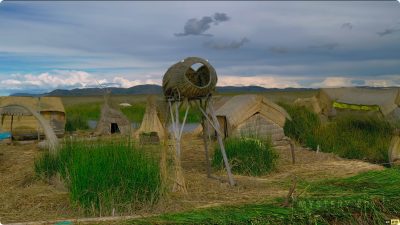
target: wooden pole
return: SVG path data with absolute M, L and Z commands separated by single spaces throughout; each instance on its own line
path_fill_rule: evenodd
M 11 143 L 13 140 L 13 117 L 15 116 L 11 115 L 11 118 L 10 131 Z
M 217 137 L 220 147 L 224 162 L 226 170 L 227 170 L 228 179 L 231 186 L 234 186 L 235 184 L 231 171 L 231 170 L 228 159 L 226 153 L 222 137 L 220 134 L 220 128 L 219 123 L 216 117 L 215 112 L 213 108 L 212 104 L 208 104 L 209 110 L 210 108 L 210 113 L 215 127 L 216 127 L 218 131 L 217 133 Z
M 179 120 L 179 104 L 177 101 L 175 104 L 175 120 L 176 128 L 175 132 L 176 136 L 175 135 L 176 145 L 176 150 L 178 159 L 180 160 L 181 152 L 181 146 L 179 134 L 179 127 L 180 129 Z
M 175 176 L 175 180 L 172 192 L 181 192 L 185 194 L 187 193 L 186 184 L 185 186 L 185 181 L 181 164 L 181 145 L 180 141 L 181 139 L 179 121 L 179 102 L 175 102 L 175 113 L 174 110 L 173 105 L 170 100 L 169 103 L 170 108 L 169 106 L 171 116 L 173 133 L 174 134 L 175 150 L 174 158 Z M 186 115 L 187 117 L 187 112 Z
M 295 163 L 295 147 L 293 141 L 294 140 L 289 140 L 291 150 L 292 162 L 293 166 Z
M 206 164 L 207 176 L 209 179 L 211 176 L 211 165 L 209 160 L 208 147 L 207 134 L 208 136 L 208 129 L 206 129 L 205 123 L 205 119 L 203 115 L 201 123 L 203 128 L 203 139 L 205 151 Z

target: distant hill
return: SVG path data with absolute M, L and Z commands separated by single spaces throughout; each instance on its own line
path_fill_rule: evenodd
M 57 89 L 53 91 L 47 93 L 39 94 L 19 93 L 11 94 L 10 96 L 65 96 L 96 96 L 104 94 L 104 89 L 100 88 L 84 88 L 80 89 L 75 89 L 69 90 L 61 89 Z M 314 90 L 306 88 L 287 88 L 283 89 L 273 88 L 266 88 L 258 86 L 224 86 L 222 87 L 217 87 L 216 90 L 217 93 L 252 93 L 263 92 L 286 91 Z M 112 87 L 106 89 L 111 91 L 111 94 L 116 95 L 139 94 L 162 94 L 162 87 L 158 85 L 146 84 L 148 85 L 139 85 L 128 88 L 118 88 Z

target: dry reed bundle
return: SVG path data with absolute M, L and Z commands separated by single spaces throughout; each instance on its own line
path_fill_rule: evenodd
M 157 113 L 157 109 L 156 100 L 154 96 L 149 96 L 147 100 L 147 103 L 145 112 L 140 128 L 136 131 L 135 136 L 136 137 L 142 137 L 139 135 L 144 134 L 150 134 L 154 132 L 156 133 L 158 138 L 157 138 L 153 140 L 158 140 L 158 143 L 165 135 L 165 131 L 163 126 L 159 118 Z

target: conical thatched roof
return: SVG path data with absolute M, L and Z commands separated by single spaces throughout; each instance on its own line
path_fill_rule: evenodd
M 100 135 L 104 135 L 113 133 L 111 132 L 112 124 L 117 124 L 119 130 L 121 134 L 128 135 L 130 134 L 131 130 L 131 126 L 130 122 L 126 116 L 120 111 L 112 108 L 111 108 L 107 103 L 102 106 L 101 112 L 101 116 L 99 122 L 98 122 L 95 130 L 95 134 Z
M 135 133 L 135 137 L 140 137 L 138 136 L 142 133 L 147 133 L 156 132 L 160 139 L 165 136 L 164 132 L 164 128 L 157 114 L 157 107 L 156 102 L 154 97 L 150 96 L 148 99 L 144 116 L 140 127 Z

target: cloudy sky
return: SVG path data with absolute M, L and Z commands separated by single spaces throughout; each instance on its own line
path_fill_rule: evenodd
M 360 85 L 377 86 L 400 86 L 400 4 L 396 1 L 355 1 L 351 2 L 339 1 L 281 2 L 267 1 L 245 2 L 213 2 L 93 2 L 66 1 L 58 2 L 12 2 L 2 1 L 0 5 L 0 96 L 18 92 L 36 93 L 61 88 L 66 89 L 97 86 L 97 82 L 110 86 L 129 87 L 134 85 L 150 83 L 160 84 L 163 75 L 170 65 L 188 56 L 197 56 L 205 58 L 215 67 L 219 76 L 218 85 L 255 85 L 280 88 L 297 87 L 354 86 Z

